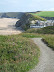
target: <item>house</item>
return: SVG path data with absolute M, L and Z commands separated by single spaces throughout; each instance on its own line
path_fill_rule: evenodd
M 46 26 L 38 26 L 34 24 L 35 25 L 30 25 L 30 28 L 42 28 Z
M 48 26 L 54 26 L 54 21 L 50 20 L 44 21 L 36 20 L 31 22 L 32 24 L 30 26 L 30 28 L 42 28 Z

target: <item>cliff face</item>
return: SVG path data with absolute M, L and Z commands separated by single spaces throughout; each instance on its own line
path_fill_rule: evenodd
M 18 27 L 19 27 L 26 24 L 30 23 L 29 17 L 30 19 L 32 16 L 32 15 L 25 13 L 21 18 L 19 21 L 17 21 L 15 26 Z

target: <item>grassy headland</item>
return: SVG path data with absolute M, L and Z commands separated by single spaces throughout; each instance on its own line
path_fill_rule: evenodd
M 45 17 L 54 17 L 54 11 L 43 11 L 35 13 L 30 13 L 33 15 L 35 15 Z

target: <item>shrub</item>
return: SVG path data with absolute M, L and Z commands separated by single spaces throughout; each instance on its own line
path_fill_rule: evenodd
M 54 34 L 54 26 L 47 26 L 49 27 L 39 28 L 40 29 L 34 28 L 29 29 L 25 32 L 30 33 L 34 33 L 45 34 Z

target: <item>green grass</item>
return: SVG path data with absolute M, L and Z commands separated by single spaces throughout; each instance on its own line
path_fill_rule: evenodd
M 38 61 L 39 55 L 40 50 L 39 49 L 36 45 L 36 44 L 33 43 L 33 41 L 25 37 L 23 37 L 19 35 L 5 36 L 0 35 L 0 72 L 27 72 L 28 71 L 36 65 L 37 65 Z
M 46 19 L 36 15 L 32 13 L 28 13 L 32 15 L 33 16 L 29 19 L 32 20 L 39 20 L 46 21 Z
M 20 35 L 20 36 L 28 38 L 39 38 L 43 36 L 41 34 L 29 33 L 23 33 L 21 34 Z
M 46 17 L 54 17 L 54 11 L 40 11 L 42 12 L 32 13 L 34 15 Z
M 41 29 L 33 28 L 29 29 L 25 32 L 28 33 L 33 33 L 44 34 L 54 34 L 54 26 L 47 26 L 49 27 L 39 28 Z
M 43 41 L 50 47 L 54 50 L 54 35 L 44 35 L 43 37 Z

